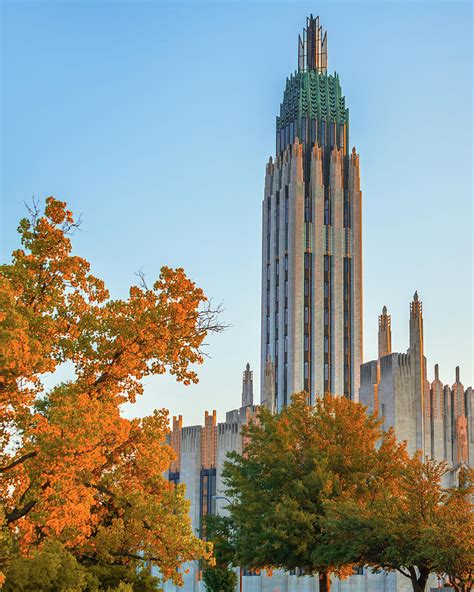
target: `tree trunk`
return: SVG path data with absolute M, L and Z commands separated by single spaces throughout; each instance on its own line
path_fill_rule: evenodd
M 430 572 L 425 570 L 420 570 L 420 573 L 418 577 L 412 576 L 410 579 L 412 583 L 413 589 L 414 592 L 425 592 L 426 588 L 426 585 Z
M 425 592 L 425 587 L 420 586 L 418 579 L 414 578 L 410 578 L 412 584 L 413 590 L 413 592 Z
M 319 576 L 319 592 L 330 592 L 331 586 L 330 577 L 329 573 L 325 572 L 321 573 L 320 571 Z
M 420 574 L 418 578 L 418 583 L 420 587 L 420 591 L 423 592 L 425 591 L 427 582 L 430 574 L 430 570 L 428 569 L 420 569 Z

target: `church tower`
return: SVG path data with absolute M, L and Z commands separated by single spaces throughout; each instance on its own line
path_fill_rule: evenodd
M 359 384 L 359 369 L 362 359 L 362 269 L 361 196 L 359 176 L 359 157 L 354 148 L 349 151 L 349 114 L 337 74 L 327 74 L 327 35 L 319 24 L 319 19 L 310 16 L 298 44 L 298 71 L 287 79 L 279 116 L 276 120 L 276 155 L 267 163 L 263 207 L 262 250 L 262 309 L 261 344 L 262 400 L 273 390 L 276 411 L 289 403 L 292 393 L 305 389 L 313 400 L 326 392 L 357 399 Z M 265 384 L 270 366 L 274 369 L 272 389 Z

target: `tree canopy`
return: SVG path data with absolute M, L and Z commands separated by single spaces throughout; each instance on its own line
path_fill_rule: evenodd
M 203 569 L 203 582 L 208 592 L 234 592 L 237 580 L 237 575 L 233 568 L 234 566 L 235 554 L 232 539 L 232 522 L 229 517 L 208 514 L 205 518 L 205 539 L 213 543 L 213 555 L 212 562 L 204 562 Z
M 13 557 L 31 556 L 53 540 L 84 565 L 136 566 L 145 562 L 158 568 L 163 576 L 178 582 L 182 579 L 177 569 L 182 562 L 208 556 L 210 547 L 193 535 L 182 485 L 174 487 L 163 477 L 174 455 L 167 443 L 168 423 L 167 411 L 160 410 L 145 418 L 128 420 L 121 415 L 121 405 L 134 402 L 143 391 L 142 378 L 168 371 L 185 384 L 198 381 L 193 365 L 203 363 L 202 345 L 207 334 L 222 328 L 204 293 L 180 269 L 162 268 L 158 280 L 149 288 L 142 277 L 124 300 L 111 298 L 102 280 L 91 274 L 89 261 L 72 254 L 72 236 L 78 225 L 64 202 L 49 197 L 43 215 L 35 205 L 18 227 L 22 247 L 13 252 L 11 263 L 0 266 L 0 490 L 3 522 L 1 559 L 6 573 Z M 46 389 L 45 378 L 65 364 L 72 378 Z
M 413 458 L 407 459 L 398 477 L 396 490 L 382 488 L 376 498 L 358 501 L 348 499 L 336 504 L 332 499 L 326 503 L 325 550 L 327 556 L 371 566 L 378 570 L 397 571 L 411 580 L 414 592 L 425 591 L 429 573 L 446 574 L 452 586 L 460 592 L 467 592 L 473 586 L 474 554 L 474 521 L 472 511 L 472 475 L 467 477 L 461 486 L 445 489 L 442 484 L 446 469 L 445 463 L 423 458 L 417 453 Z
M 330 499 L 336 503 L 348 499 L 358 499 L 373 496 L 381 485 L 390 486 L 406 455 L 404 446 L 397 444 L 392 431 L 382 434 L 379 421 L 375 416 L 367 414 L 364 407 L 345 398 L 326 395 L 310 406 L 306 392 L 293 395 L 291 404 L 275 416 L 262 407 L 257 418 L 244 431 L 244 448 L 242 454 L 232 452 L 223 472 L 228 494 L 234 501 L 228 506 L 233 521 L 235 550 L 238 562 L 247 567 L 259 569 L 270 567 L 291 570 L 298 568 L 308 574 L 319 573 L 320 589 L 325 590 L 330 588 L 329 573 L 335 573 L 343 577 L 353 572 L 352 563 L 323 553 L 325 543 L 324 536 L 325 502 Z

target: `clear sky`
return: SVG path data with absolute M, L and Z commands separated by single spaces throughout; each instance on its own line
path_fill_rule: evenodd
M 274 125 L 286 78 L 296 68 L 297 38 L 309 13 L 319 14 L 329 37 L 329 71 L 338 71 L 350 111 L 351 142 L 360 153 L 364 210 L 364 360 L 375 358 L 377 316 L 385 303 L 392 315 L 394 352 L 407 350 L 409 303 L 416 288 L 424 305 L 425 347 L 432 379 L 434 362 L 439 362 L 441 379 L 452 384 L 457 363 L 465 385 L 472 384 L 472 8 L 470 2 L 331 2 L 67 2 L 2 2 L 2 197 L 1 256 L 6 261 L 17 244 L 15 229 L 27 199 L 56 195 L 83 217 L 82 232 L 75 237 L 75 252 L 91 260 L 95 274 L 105 279 L 114 297 L 125 297 L 138 269 L 142 268 L 150 280 L 158 275 L 161 265 L 182 266 L 206 293 L 225 306 L 224 321 L 232 325 L 224 334 L 209 338 L 209 358 L 200 370 L 200 385 L 185 388 L 166 376 L 146 382 L 146 393 L 129 413 L 142 415 L 162 406 L 182 415 L 186 424 L 201 422 L 205 409 L 217 409 L 219 418 L 240 404 L 241 374 L 247 360 L 255 370 L 255 393 L 258 400 L 261 212 L 265 163 L 274 150 Z

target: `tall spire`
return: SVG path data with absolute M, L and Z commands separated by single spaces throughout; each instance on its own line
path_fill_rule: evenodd
M 250 363 L 246 363 L 246 368 L 243 373 L 242 390 L 242 407 L 253 405 L 253 373 L 250 369 Z
M 378 355 L 379 359 L 386 355 L 390 354 L 392 350 L 391 339 L 391 316 L 387 312 L 387 308 L 385 305 L 382 310 L 382 314 L 379 316 L 378 333 Z
M 312 14 L 306 20 L 306 28 L 303 29 L 303 36 L 299 35 L 298 46 L 298 71 L 303 72 L 314 70 L 324 74 L 327 70 L 327 34 L 319 24 L 319 16 L 314 19 Z

